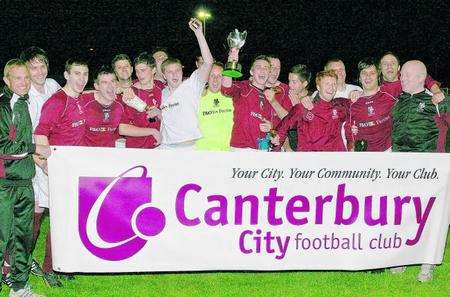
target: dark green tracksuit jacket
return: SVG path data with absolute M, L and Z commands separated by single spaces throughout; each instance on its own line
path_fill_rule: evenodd
M 450 124 L 450 98 L 446 97 L 443 101 L 436 106 L 431 101 L 432 96 L 424 91 L 413 95 L 403 92 L 400 96 L 392 112 L 393 121 L 392 144 L 392 150 L 402 152 L 445 152 L 447 139 L 448 128 Z
M 11 275 L 13 282 L 13 288 L 17 290 L 25 286 L 28 279 L 31 264 L 33 211 L 34 213 L 34 195 L 31 180 L 35 174 L 35 167 L 32 157 L 36 147 L 32 142 L 32 126 L 28 108 L 28 96 L 20 97 L 11 109 L 11 100 L 14 94 L 6 86 L 3 93 L 0 97 L 0 263 L 3 263 L 5 251 L 8 245 L 10 253 Z

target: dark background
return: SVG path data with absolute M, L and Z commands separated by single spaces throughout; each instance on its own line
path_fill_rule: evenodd
M 368 56 L 378 57 L 385 51 L 397 52 L 403 62 L 409 59 L 419 59 L 425 62 L 431 75 L 445 86 L 449 86 L 450 53 L 449 42 L 450 8 L 449 1 L 304 1 L 297 0 L 273 1 L 168 1 L 56 1 L 0 1 L 0 60 L 1 68 L 10 59 L 18 56 L 21 50 L 32 45 L 40 46 L 48 52 L 50 60 L 50 75 L 63 84 L 62 74 L 64 61 L 72 56 L 82 56 L 89 61 L 92 74 L 100 64 L 109 64 L 115 53 L 126 53 L 133 59 L 140 51 L 150 51 L 156 46 L 163 46 L 169 49 L 170 54 L 181 59 L 186 67 L 185 75 L 193 71 L 195 55 L 199 52 L 194 35 L 186 24 L 199 6 L 206 6 L 214 17 L 206 24 L 206 36 L 215 59 L 225 61 L 227 52 L 226 37 L 234 28 L 248 31 L 247 41 L 242 50 L 241 58 L 247 77 L 249 63 L 257 54 L 274 53 L 280 56 L 282 63 L 281 81 L 286 81 L 289 68 L 297 63 L 307 64 L 314 73 L 322 69 L 324 63 L 331 57 L 340 57 L 346 63 L 348 82 L 355 82 L 357 61 Z

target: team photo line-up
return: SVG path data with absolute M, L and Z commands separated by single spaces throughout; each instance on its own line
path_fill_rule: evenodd
M 0 101 L 0 255 L 2 266 L 2 282 L 10 287 L 10 296 L 40 296 L 32 292 L 28 283 L 29 273 L 39 274 L 50 287 L 63 287 L 62 280 L 73 279 L 73 275 L 53 272 L 50 231 L 46 238 L 44 260 L 42 266 L 32 257 L 45 209 L 49 207 L 47 160 L 51 154 L 50 146 L 87 146 L 182 150 L 258 151 L 359 151 L 382 152 L 445 152 L 450 113 L 450 103 L 436 82 L 427 73 L 426 67 L 421 61 L 411 60 L 401 66 L 398 57 L 389 51 L 379 59 L 367 58 L 358 62 L 359 86 L 347 84 L 345 65 L 341 59 L 330 59 L 315 77 L 316 91 L 309 90 L 312 75 L 307 65 L 295 65 L 289 70 L 288 85 L 279 81 L 280 59 L 274 55 L 256 56 L 251 64 L 249 80 L 233 80 L 234 75 L 241 71 L 239 64 L 239 46 L 230 48 L 227 64 L 223 64 L 214 60 L 202 30 L 202 23 L 192 18 L 188 24 L 197 39 L 201 54 L 196 61 L 197 69 L 185 79 L 181 62 L 160 48 L 150 53 L 141 53 L 133 61 L 125 54 L 118 54 L 112 59 L 111 67 L 101 66 L 94 75 L 94 90 L 85 90 L 89 75 L 88 64 L 80 59 L 67 59 L 64 72 L 65 84 L 62 88 L 55 80 L 48 78 L 49 62 L 46 52 L 35 46 L 25 49 L 20 56 L 7 62 L 4 68 L 3 79 L 5 84 Z M 419 282 L 432 280 L 433 265 L 423 264 L 418 277 Z M 394 273 L 403 272 L 406 267 L 395 267 L 390 269 Z M 133 69 L 137 79 L 132 79 Z

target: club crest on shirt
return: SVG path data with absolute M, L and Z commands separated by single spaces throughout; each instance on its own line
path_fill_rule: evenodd
M 420 113 L 424 111 L 426 104 L 425 106 L 425 102 L 420 102 L 417 109 Z
M 110 118 L 110 113 L 108 109 L 107 111 L 103 111 L 103 122 L 108 122 Z
M 333 109 L 332 112 L 332 119 L 337 119 L 338 117 L 338 113 L 336 109 Z
M 213 101 L 214 106 L 217 107 L 219 106 L 219 99 L 217 98 L 216 97 Z
M 314 114 L 312 112 L 308 111 L 306 114 L 305 118 L 307 119 L 305 120 L 312 121 L 314 118 Z
M 368 115 L 371 116 L 375 115 L 375 110 L 373 106 L 370 105 L 367 107 Z

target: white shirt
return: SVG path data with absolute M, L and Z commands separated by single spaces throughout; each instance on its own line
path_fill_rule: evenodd
M 49 97 L 50 97 L 57 91 L 61 88 L 59 84 L 54 80 L 50 78 L 47 78 L 44 85 L 44 93 L 40 93 L 32 84 L 29 93 L 29 111 L 32 123 L 33 129 L 35 129 L 39 122 L 42 107 Z
M 179 85 L 171 95 L 170 92 L 169 87 L 164 88 L 162 92 L 162 100 L 161 104 L 162 118 L 162 125 L 161 129 L 162 137 L 162 144 L 167 145 L 180 143 L 195 140 L 202 137 L 198 124 L 198 117 L 199 101 L 206 82 L 199 77 L 198 70 L 197 70 L 192 73 L 190 77 Z
M 50 78 L 47 78 L 44 85 L 44 93 L 40 93 L 32 84 L 29 93 L 29 109 L 30 117 L 32 122 L 33 130 L 35 129 L 39 122 L 42 107 L 47 100 L 49 98 L 62 87 L 54 80 Z M 35 194 L 36 205 L 37 204 L 41 207 L 49 208 L 48 193 L 49 190 L 48 185 L 48 179 L 47 175 L 43 172 L 41 168 L 36 165 L 36 175 L 32 181 Z
M 359 86 L 350 84 L 345 84 L 344 87 L 345 88 L 341 91 L 337 90 L 336 94 L 335 94 L 334 98 L 349 98 L 350 93 L 353 91 L 362 91 L 362 90 Z M 317 95 L 318 91 L 316 90 L 312 95 L 311 97 L 313 98 Z

